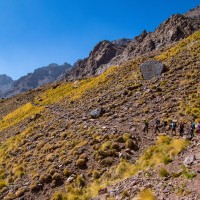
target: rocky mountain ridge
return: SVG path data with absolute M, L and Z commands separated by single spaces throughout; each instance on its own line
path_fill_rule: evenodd
M 11 97 L 20 93 L 27 91 L 31 89 L 34 89 L 41 86 L 55 81 L 59 79 L 59 77 L 66 73 L 66 71 L 70 69 L 71 67 L 71 65 L 67 63 L 62 64 L 64 65 L 52 64 L 51 64 L 46 67 L 39 68 L 35 70 L 34 71 L 33 73 L 29 73 L 15 81 L 11 81 L 9 78 L 10 81 L 9 84 L 6 84 L 6 89 L 4 89 L 3 83 L 5 83 L 7 81 L 4 79 L 0 79 L 0 80 L 2 83 L 2 85 L 0 82 L 0 89 L 2 92 L 0 93 L 0 97 Z
M 193 9 L 185 14 L 177 14 L 173 15 L 159 26 L 154 32 L 150 32 L 148 33 L 145 29 L 140 35 L 136 37 L 132 40 L 126 39 L 120 41 L 125 41 L 125 43 L 119 43 L 107 41 L 103 41 L 96 45 L 87 58 L 78 62 L 74 68 L 68 71 L 63 79 L 70 81 L 86 77 L 100 74 L 108 68 L 112 66 L 118 65 L 122 63 L 127 60 L 132 59 L 135 57 L 149 53 L 155 50 L 161 49 L 178 41 L 185 38 L 196 31 L 200 29 L 200 19 L 199 21 L 200 13 L 200 6 L 196 7 L 198 8 Z

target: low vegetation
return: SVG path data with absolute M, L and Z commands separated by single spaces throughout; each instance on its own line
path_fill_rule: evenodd
M 174 178 L 179 177 L 189 179 L 195 178 L 195 174 L 187 169 L 183 169 L 181 175 L 174 174 L 167 170 L 167 165 L 189 145 L 189 141 L 181 138 L 159 135 L 155 143 L 156 136 L 152 132 L 143 134 L 142 129 L 143 120 L 154 121 L 156 116 L 163 120 L 181 119 L 185 120 L 192 119 L 198 120 L 200 116 L 199 109 L 199 83 L 196 75 L 198 68 L 196 59 L 199 55 L 199 31 L 171 49 L 155 57 L 171 69 L 159 79 L 153 79 L 145 82 L 141 77 L 139 70 L 139 65 L 153 57 L 140 57 L 129 61 L 118 67 L 112 67 L 99 76 L 73 82 L 61 83 L 56 87 L 50 85 L 39 92 L 35 91 L 35 96 L 31 103 L 20 102 L 21 106 L 4 115 L 2 110 L 0 123 L 0 195 L 7 197 L 26 194 L 22 186 L 27 185 L 31 197 L 41 196 L 43 188 L 50 188 L 47 197 L 54 200 L 71 199 L 86 199 L 97 196 L 99 190 L 137 174 L 138 172 L 156 168 L 160 165 L 162 166 L 159 173 L 161 179 L 170 176 Z M 90 112 L 99 107 L 103 108 L 105 112 L 101 118 L 97 119 L 90 118 Z M 140 192 L 139 197 L 145 199 L 147 195 L 154 200 L 153 192 L 148 189 Z M 5 111 L 7 99 L 1 102 L 1 109 Z M 8 185 L 15 185 L 11 195 Z M 129 195 L 128 191 L 124 191 L 123 196 Z M 177 58 L 172 62 L 173 57 Z M 59 186 L 60 192 L 57 191 Z

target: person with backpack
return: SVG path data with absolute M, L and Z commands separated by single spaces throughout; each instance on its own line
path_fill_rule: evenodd
M 144 121 L 144 126 L 143 130 L 144 134 L 146 131 L 148 134 L 148 131 L 149 125 L 147 120 Z
M 166 120 L 164 121 L 162 127 L 163 125 L 163 132 L 166 133 L 167 129 L 167 121 Z
M 184 133 L 184 123 L 182 121 L 179 126 L 179 131 L 180 137 L 182 137 Z
M 172 135 L 174 131 L 175 135 L 176 133 L 176 122 L 174 121 L 172 121 L 171 126 L 172 133 L 171 131 Z
M 159 129 L 160 121 L 159 119 L 156 119 L 155 124 L 155 129 L 154 133 L 156 134 L 158 130 L 158 134 L 160 131 Z
M 197 130 L 200 137 L 200 121 L 197 126 Z
M 191 140 L 194 136 L 195 126 L 195 123 L 193 122 L 191 122 L 190 126 L 190 130 Z

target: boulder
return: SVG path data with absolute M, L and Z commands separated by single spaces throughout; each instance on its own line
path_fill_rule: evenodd
M 104 113 L 104 109 L 102 108 L 98 108 L 96 109 L 91 112 L 90 111 L 90 116 L 93 118 L 97 118 L 101 117 Z
M 142 75 L 145 80 L 149 80 L 155 77 L 159 77 L 165 70 L 165 67 L 163 63 L 162 65 L 162 63 L 155 60 L 151 60 L 151 61 L 146 62 L 141 65 L 140 66 L 140 70 Z

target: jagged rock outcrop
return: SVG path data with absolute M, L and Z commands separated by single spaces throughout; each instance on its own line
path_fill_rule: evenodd
M 12 78 L 4 74 L 2 75 L 0 75 L 0 97 L 3 97 L 3 94 L 9 90 L 10 89 L 13 82 Z
M 130 41 L 131 40 L 126 39 L 122 39 L 120 40 L 119 40 L 111 42 L 106 40 L 104 41 L 99 42 L 90 53 L 88 58 L 87 58 L 76 63 L 74 68 L 68 71 L 65 77 L 68 80 L 80 79 L 81 78 L 90 76 L 98 74 L 98 71 L 99 67 L 108 63 L 115 57 L 121 54 L 122 52 Z
M 180 40 L 188 36 L 200 28 L 200 23 L 196 18 L 192 18 L 184 16 L 185 15 L 175 14 L 177 15 L 173 15 L 158 27 L 154 32 L 150 33 L 148 33 L 145 31 L 139 36 L 134 39 L 127 47 L 123 53 L 122 56 L 123 59 L 129 59 L 135 57 L 135 56 L 144 54 L 154 50 L 156 50 L 171 44 Z
M 186 18 L 187 17 L 200 19 L 200 5 L 195 8 L 190 10 L 189 12 L 185 13 Z
M 51 64 L 46 67 L 39 68 L 34 71 L 33 73 L 29 73 L 25 76 L 22 77 L 16 81 L 12 83 L 12 85 L 10 89 L 3 94 L 1 95 L 5 97 L 10 97 L 15 95 L 26 91 L 30 89 L 34 89 L 38 87 L 55 81 L 67 71 L 65 70 L 69 70 L 71 67 L 71 65 L 67 63 L 62 64 L 64 65 L 52 64 Z

